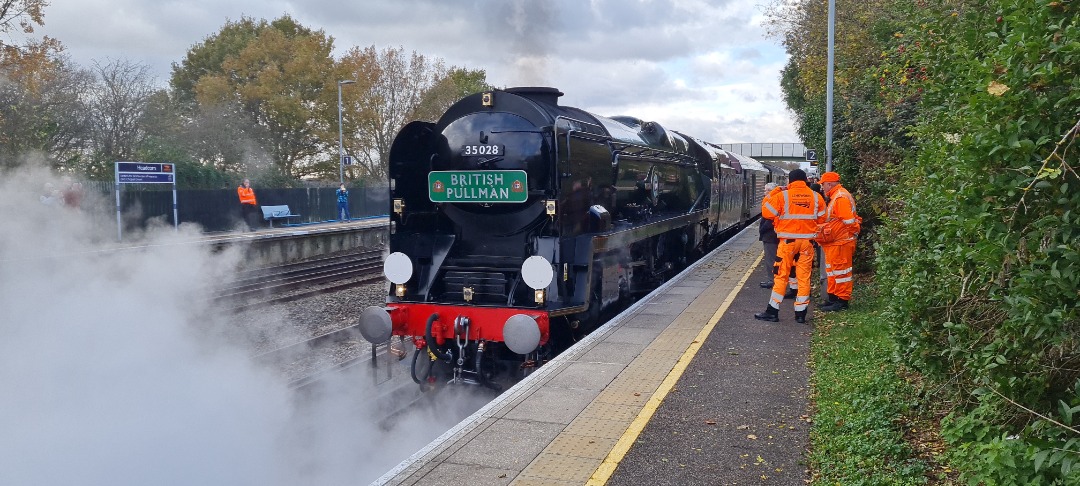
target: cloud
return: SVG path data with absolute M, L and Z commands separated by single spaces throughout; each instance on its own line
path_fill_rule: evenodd
M 632 112 L 635 106 L 655 102 L 660 119 L 673 119 L 678 113 L 658 110 L 662 105 L 674 105 L 675 99 L 709 105 L 710 99 L 692 99 L 708 87 L 727 89 L 739 83 L 754 87 L 745 93 L 762 105 L 746 107 L 751 113 L 787 116 L 779 95 L 779 72 L 786 58 L 782 48 L 764 37 L 763 16 L 757 0 L 475 0 L 468 2 L 447 2 L 435 0 L 372 0 L 361 2 L 318 0 L 309 2 L 240 0 L 226 3 L 196 0 L 152 4 L 136 0 L 92 0 L 51 5 L 46 12 L 46 32 L 63 41 L 79 64 L 87 65 L 90 58 L 125 57 L 150 64 L 162 83 L 168 80 L 171 63 L 180 62 L 190 47 L 219 31 L 224 22 L 245 16 L 270 20 L 287 13 L 306 26 L 323 31 L 335 39 L 335 52 L 340 54 L 355 46 L 400 47 L 445 60 L 448 65 L 486 70 L 490 82 L 497 86 L 549 85 L 564 90 L 567 101 L 581 107 L 598 106 L 618 113 L 646 116 Z M 756 142 L 795 137 L 791 119 L 778 133 L 762 131 L 755 136 Z

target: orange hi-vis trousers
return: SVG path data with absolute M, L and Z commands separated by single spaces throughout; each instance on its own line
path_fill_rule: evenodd
M 812 269 L 815 251 L 810 239 L 786 239 L 782 238 L 778 246 L 776 260 L 774 267 L 774 281 L 769 305 L 775 309 L 779 310 L 788 286 L 789 275 L 792 267 L 796 268 L 797 294 L 793 308 L 797 312 L 806 310 L 810 301 Z
M 856 245 L 855 239 L 839 244 L 822 245 L 826 267 L 827 279 L 827 292 L 834 295 L 843 300 L 850 300 L 853 287 L 852 277 L 853 257 Z

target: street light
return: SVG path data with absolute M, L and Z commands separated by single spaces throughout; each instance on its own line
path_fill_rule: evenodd
M 342 91 L 341 87 L 344 85 L 357 83 L 355 80 L 340 80 L 337 82 L 338 100 L 338 114 L 339 136 L 339 181 L 342 185 L 344 181 L 343 177 L 344 163 L 343 136 L 342 115 L 343 106 L 342 101 Z

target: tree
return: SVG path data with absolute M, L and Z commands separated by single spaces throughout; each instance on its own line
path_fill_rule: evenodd
M 906 128 L 914 121 L 917 95 L 902 97 L 886 97 L 878 74 L 882 69 L 883 52 L 896 45 L 898 32 L 907 18 L 896 6 L 903 3 L 896 0 L 874 0 L 864 1 L 836 0 L 832 160 L 836 171 L 842 174 L 845 184 L 859 200 L 860 214 L 863 218 L 863 241 L 856 260 L 866 265 L 859 270 L 868 270 L 873 257 L 876 224 L 900 202 L 888 197 L 888 191 L 896 184 L 902 158 L 912 144 Z M 772 35 L 780 38 L 790 57 L 782 73 L 781 86 L 786 104 L 796 115 L 798 134 L 811 146 L 825 147 L 828 27 L 827 2 L 806 0 L 779 0 L 773 4 L 767 15 Z
M 417 120 L 436 122 L 451 105 L 468 95 L 493 89 L 487 82 L 485 70 L 470 70 L 456 67 L 450 69 L 447 74 L 435 82 L 433 86 L 424 93 L 420 102 L 410 118 Z
M 435 120 L 451 104 L 465 94 L 486 89 L 486 72 L 455 68 L 447 69 L 441 59 L 430 59 L 416 52 L 408 53 L 401 47 L 378 50 L 372 46 L 363 49 L 353 48 L 342 59 L 343 70 L 350 71 L 351 79 L 358 79 L 367 90 L 355 89 L 348 97 L 347 110 L 351 115 L 345 125 L 348 152 L 353 153 L 359 165 L 350 171 L 354 176 L 381 180 L 385 178 L 390 147 L 397 133 L 407 122 L 417 119 Z
M 195 45 L 187 52 L 183 61 L 179 64 L 173 63 L 170 84 L 177 103 L 189 105 L 193 110 L 196 100 L 196 84 L 203 75 L 223 73 L 223 64 L 227 59 L 237 56 L 245 47 L 256 39 L 261 31 L 268 27 L 265 21 L 258 22 L 245 16 L 238 21 L 227 22 L 217 34 L 206 38 L 203 42 Z
M 36 26 L 44 26 L 44 9 L 48 4 L 47 0 L 0 0 L 0 34 L 6 34 L 17 31 L 25 35 L 33 34 Z M 45 36 L 41 41 L 28 41 L 23 45 L 6 44 L 0 39 L 0 67 L 9 66 L 13 63 L 20 64 L 34 64 L 39 63 L 60 50 L 59 43 Z
M 77 166 L 83 155 L 89 129 L 89 115 L 83 96 L 93 88 L 93 74 L 72 65 L 64 56 L 50 58 L 35 58 L 35 62 L 8 64 L 4 70 L 7 83 L 0 83 L 0 167 L 11 168 L 20 164 L 23 156 L 31 152 L 45 153 L 54 169 Z M 16 57 L 28 59 L 20 53 Z
M 95 63 L 93 71 L 96 77 L 95 89 L 90 93 L 88 102 L 90 119 L 92 160 L 85 173 L 104 175 L 111 171 L 113 161 L 135 160 L 136 150 L 146 136 L 145 128 L 142 123 L 152 97 L 158 90 L 154 87 L 148 66 L 126 60 L 115 60 L 104 63 Z
M 199 112 L 214 111 L 248 119 L 252 127 L 244 131 L 243 140 L 255 147 L 254 152 L 266 153 L 272 162 L 272 172 L 287 179 L 296 179 L 315 174 L 317 161 L 329 148 L 325 136 L 331 129 L 330 108 L 336 101 L 335 66 L 331 56 L 332 40 L 321 31 L 313 31 L 298 24 L 287 15 L 271 22 L 246 19 L 226 25 L 218 35 L 193 48 L 182 65 L 174 67 L 172 84 L 179 100 L 195 99 Z
M 49 155 L 72 156 L 65 150 L 74 145 L 70 129 L 72 120 L 57 119 L 55 109 L 48 114 L 30 110 L 46 107 L 56 107 L 70 100 L 71 92 L 64 87 L 82 82 L 67 60 L 60 55 L 61 45 L 54 39 L 45 36 L 39 40 L 27 40 L 21 44 L 6 43 L 0 38 L 0 168 L 9 168 L 15 165 L 27 150 L 40 150 Z M 44 26 L 44 9 L 49 3 L 45 0 L 0 0 L 0 32 L 5 39 L 15 32 L 25 35 L 34 34 L 35 26 Z M 50 149 L 58 149 L 66 153 L 58 154 L 51 153 Z M 61 92 L 48 92 L 59 88 Z

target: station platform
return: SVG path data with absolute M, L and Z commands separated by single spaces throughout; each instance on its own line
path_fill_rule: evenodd
M 162 247 L 171 247 L 193 245 L 208 246 L 214 251 L 236 246 L 243 247 L 247 266 L 256 267 L 284 264 L 332 253 L 363 248 L 373 248 L 385 245 L 388 235 L 389 218 L 385 215 L 341 221 L 330 221 L 271 227 L 267 226 L 254 231 L 243 230 L 192 234 L 181 231 L 174 237 L 167 237 L 167 232 L 152 239 L 137 238 L 105 244 L 99 251 L 119 253 Z
M 762 248 L 753 224 L 713 252 L 522 381 L 373 483 L 381 485 L 468 484 L 480 485 L 641 485 L 672 485 L 803 484 L 809 477 L 803 462 L 809 442 L 809 383 L 808 354 L 812 324 L 795 324 L 791 300 L 782 305 L 779 323 L 756 321 L 752 314 L 764 310 L 770 290 L 760 288 Z

